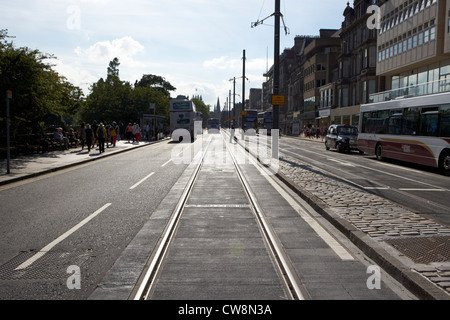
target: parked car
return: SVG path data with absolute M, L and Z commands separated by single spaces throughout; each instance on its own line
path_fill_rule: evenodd
M 335 149 L 339 152 L 350 151 L 354 150 L 362 153 L 358 148 L 358 131 L 357 127 L 353 126 L 345 125 L 331 125 L 328 130 L 327 135 L 325 141 L 326 150 Z

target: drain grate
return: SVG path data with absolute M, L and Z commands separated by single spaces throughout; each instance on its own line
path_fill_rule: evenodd
M 22 270 L 14 270 L 19 266 L 37 253 L 36 251 L 24 252 L 19 253 L 18 255 L 0 267 L 0 280 L 35 280 L 66 279 L 71 275 L 67 273 L 67 267 L 74 265 L 81 267 L 84 264 L 93 256 L 91 250 L 83 252 L 48 252 L 43 256 L 28 267 Z
M 398 239 L 387 240 L 385 241 L 416 263 L 427 264 L 435 262 L 450 262 L 450 237 L 442 236 L 444 237 L 422 237 Z

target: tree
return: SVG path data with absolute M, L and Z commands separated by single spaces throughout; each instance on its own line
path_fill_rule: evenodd
M 109 66 L 107 70 L 107 82 L 111 82 L 112 80 L 116 78 L 119 79 L 119 71 L 118 67 L 120 66 L 119 60 L 116 56 L 109 64 Z
M 143 76 L 139 82 L 137 80 L 135 83 L 135 88 L 139 87 L 142 88 L 147 88 L 149 87 L 154 88 L 162 92 L 166 97 L 170 97 L 170 91 L 174 91 L 177 89 L 162 77 L 154 75 L 149 74 L 147 75 L 143 75 Z
M 203 125 L 206 125 L 207 120 L 210 118 L 210 106 L 205 104 L 200 96 L 194 96 L 191 100 L 193 101 L 196 107 L 197 111 L 201 112 L 203 116 Z
M 51 55 L 42 53 L 38 50 L 34 50 L 27 48 L 15 48 L 12 43 L 7 41 L 8 36 L 6 30 L 1 30 L 0 35 L 0 68 L 1 72 L 0 83 L 0 92 L 13 91 L 13 98 L 11 101 L 11 128 L 13 133 L 29 133 L 47 118 L 51 115 L 55 115 L 59 117 L 59 125 L 65 125 L 62 119 L 64 115 L 74 116 L 83 101 L 83 95 L 81 89 L 74 86 L 52 69 L 53 65 L 49 62 L 56 57 Z M 0 111 L 0 118 L 4 115 L 3 107 Z

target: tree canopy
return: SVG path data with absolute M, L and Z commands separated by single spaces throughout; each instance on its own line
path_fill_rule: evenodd
M 38 128 L 48 119 L 55 119 L 59 122 L 64 122 L 64 118 L 73 117 L 82 106 L 84 97 L 81 89 L 68 82 L 65 78 L 52 69 L 53 65 L 49 62 L 56 57 L 26 47 L 22 48 L 15 48 L 12 43 L 8 41 L 9 36 L 7 30 L 0 30 L 0 96 L 4 96 L 7 90 L 12 90 L 13 98 L 10 103 L 11 125 L 12 133 L 30 133 Z M 0 116 L 3 120 L 5 116 L 4 107 L 0 109 Z
M 107 80 L 100 79 L 99 81 L 91 86 L 91 92 L 88 96 L 81 115 L 82 119 L 87 122 L 91 122 L 95 120 L 108 122 L 137 122 L 141 114 L 153 114 L 153 110 L 150 108 L 151 104 L 156 104 L 156 113 L 169 119 L 170 97 L 170 92 L 177 89 L 162 77 L 145 73 L 139 81 L 136 80 L 133 87 L 129 82 L 120 80 L 118 66 L 120 65 L 119 61 L 116 57 L 109 65 L 107 72 Z
M 21 48 L 14 47 L 7 30 L 0 30 L 0 100 L 4 100 L 7 90 L 13 91 L 13 97 L 10 102 L 11 128 L 13 134 L 25 134 L 35 132 L 39 130 L 47 130 L 54 126 L 68 127 L 78 125 L 82 122 L 91 123 L 95 120 L 108 123 L 115 122 L 137 122 L 142 114 L 148 113 L 153 114 L 152 104 L 156 104 L 156 114 L 164 116 L 169 122 L 170 94 L 177 89 L 163 77 L 145 73 L 140 80 L 136 80 L 134 84 L 120 79 L 120 63 L 118 57 L 110 61 L 106 71 L 106 81 L 103 77 L 91 85 L 89 94 L 86 98 L 82 89 L 74 85 L 55 71 L 52 62 L 56 58 L 52 55 L 25 47 Z M 5 120 L 5 108 L 0 108 L 0 120 L 3 124 Z M 4 136 L 5 125 L 0 127 L 0 136 Z

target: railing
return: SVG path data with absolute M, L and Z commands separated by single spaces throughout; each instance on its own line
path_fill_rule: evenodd
M 442 79 L 444 80 L 439 80 L 401 88 L 383 92 L 377 93 L 370 95 L 369 99 L 369 103 L 373 103 L 392 100 L 399 98 L 405 98 L 421 96 L 439 93 L 446 92 L 450 92 L 450 79 Z

